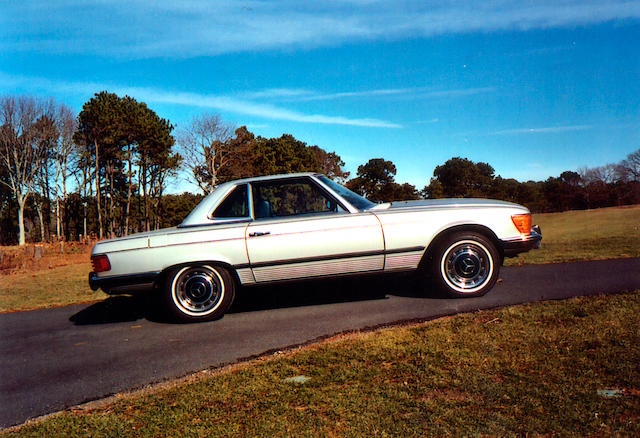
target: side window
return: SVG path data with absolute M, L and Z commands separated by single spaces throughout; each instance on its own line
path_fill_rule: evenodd
M 236 187 L 222 202 L 214 211 L 212 215 L 213 218 L 243 218 L 249 216 L 248 204 L 247 185 L 243 183 L 243 185 Z
M 309 181 L 301 180 L 285 180 L 252 184 L 255 219 L 270 217 L 282 217 L 305 214 L 336 212 L 339 211 L 337 203 Z

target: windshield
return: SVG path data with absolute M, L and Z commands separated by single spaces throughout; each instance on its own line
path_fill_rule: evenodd
M 336 183 L 330 179 L 323 175 L 318 175 L 317 178 L 356 208 L 359 210 L 366 210 L 371 208 L 375 206 L 376 204 L 368 200 L 344 187 Z

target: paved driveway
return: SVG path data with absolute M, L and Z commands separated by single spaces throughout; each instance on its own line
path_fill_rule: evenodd
M 4 427 L 20 423 L 29 418 L 57 411 L 81 403 L 210 367 L 231 363 L 269 351 L 307 342 L 341 332 L 413 320 L 428 320 L 439 316 L 520 303 L 640 289 L 640 258 L 578 263 L 503 268 L 500 283 L 485 297 L 453 300 L 418 293 L 410 277 L 395 277 L 323 281 L 283 286 L 241 290 L 231 312 L 220 320 L 208 323 L 184 325 L 168 323 L 149 311 L 142 299 L 115 297 L 93 305 L 74 305 L 60 308 L 0 315 L 0 425 Z

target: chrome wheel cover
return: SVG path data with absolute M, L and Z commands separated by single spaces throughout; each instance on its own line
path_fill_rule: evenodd
M 205 316 L 210 314 L 216 310 L 222 302 L 225 291 L 224 282 L 218 271 L 209 266 L 199 266 L 197 267 L 186 267 L 181 269 L 174 277 L 171 288 L 171 293 L 173 301 L 180 311 L 191 316 Z
M 471 240 L 464 240 L 453 243 L 450 247 L 446 249 L 443 255 L 440 268 L 442 276 L 448 286 L 458 292 L 465 293 L 471 293 L 476 292 L 484 287 L 491 278 L 493 273 L 494 267 L 493 260 L 490 252 L 484 245 L 477 241 Z

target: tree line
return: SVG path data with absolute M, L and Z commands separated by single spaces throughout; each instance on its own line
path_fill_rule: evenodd
M 104 91 L 94 95 L 76 116 L 69 107 L 53 100 L 24 96 L 4 96 L 0 98 L 0 244 L 8 244 L 59 239 L 76 240 L 92 235 L 98 238 L 121 236 L 176 225 L 218 184 L 238 178 L 289 172 L 320 172 L 374 201 L 382 202 L 441 197 L 490 197 L 524 204 L 535 212 L 558 211 L 640 203 L 640 149 L 619 163 L 567 172 L 543 181 L 520 182 L 498 176 L 489 164 L 456 157 L 436 167 L 429 183 L 421 191 L 411 184 L 395 182 L 396 165 L 382 158 L 374 158 L 358 167 L 356 175 L 350 179 L 340 156 L 314 145 L 309 145 L 286 133 L 276 139 L 256 136 L 243 126 L 236 129 L 214 114 L 199 114 L 181 129 L 161 118 L 143 102 Z M 176 180 L 184 175 L 203 193 L 165 194 L 169 182 Z
M 520 182 L 514 179 L 507 179 L 495 174 L 495 170 L 490 164 L 482 162 L 474 162 L 466 158 L 456 157 L 450 159 L 435 168 L 430 183 L 420 190 L 408 183 L 400 184 L 395 182 L 396 166 L 391 162 L 381 158 L 371 159 L 365 164 L 358 167 L 357 176 L 346 183 L 348 188 L 374 201 L 385 202 L 400 200 L 473 197 L 480 198 L 491 198 L 518 203 L 527 206 L 533 213 L 554 212 L 590 209 L 615 206 L 631 205 L 640 203 L 640 148 L 618 163 L 592 168 L 585 167 L 575 171 L 563 171 L 559 177 L 550 177 L 544 181 L 532 181 Z
M 199 115 L 179 131 L 167 120 L 161 118 L 145 104 L 129 96 L 122 97 L 104 91 L 94 95 L 76 116 L 68 107 L 53 100 L 24 96 L 4 96 L 0 98 L 0 244 L 62 239 L 73 240 L 94 236 L 98 238 L 122 236 L 178 224 L 199 201 L 217 185 L 228 180 L 251 176 L 304 171 L 321 172 L 343 183 L 349 175 L 343 169 L 344 163 L 337 154 L 307 144 L 287 134 L 275 139 L 256 136 L 244 127 L 235 129 L 214 114 Z M 177 179 L 182 168 L 187 171 L 188 178 L 202 190 L 202 194 L 169 195 L 165 193 L 169 182 Z

